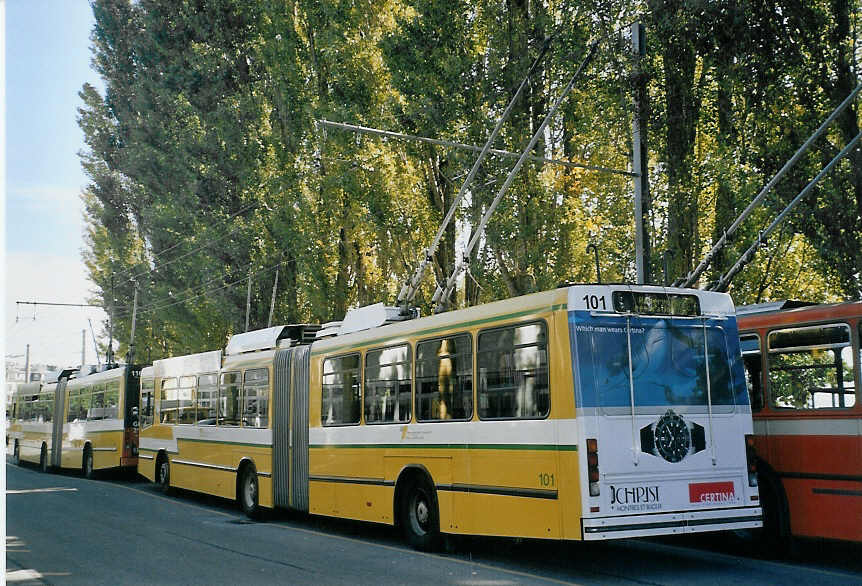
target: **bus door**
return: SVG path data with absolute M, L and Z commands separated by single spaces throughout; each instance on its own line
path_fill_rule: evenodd
M 574 310 L 569 312 L 573 371 L 585 472 L 589 453 L 597 454 L 597 474 L 590 470 L 590 488 L 585 492 L 585 509 L 605 515 L 638 515 L 746 505 L 749 488 L 744 443 L 745 417 L 737 416 L 737 405 L 748 405 L 734 317 L 661 316 Z

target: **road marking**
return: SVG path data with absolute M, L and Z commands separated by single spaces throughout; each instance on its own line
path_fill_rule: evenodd
M 21 569 L 23 570 L 8 571 L 7 569 L 5 576 L 7 584 L 8 583 L 30 581 L 34 581 L 44 577 L 41 573 L 32 569 Z
M 63 492 L 76 492 L 79 490 L 76 488 L 62 487 L 54 487 L 50 488 L 21 489 L 15 490 L 7 490 L 5 494 L 23 494 L 40 493 Z

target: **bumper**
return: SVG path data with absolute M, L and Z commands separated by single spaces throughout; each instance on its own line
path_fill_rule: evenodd
M 706 532 L 713 531 L 746 529 L 762 527 L 762 511 L 760 507 L 742 507 L 731 509 L 707 510 L 670 513 L 586 518 L 582 519 L 582 535 L 584 540 L 599 540 Z

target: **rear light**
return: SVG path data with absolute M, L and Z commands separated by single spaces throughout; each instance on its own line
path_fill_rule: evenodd
M 750 487 L 758 487 L 757 474 L 757 457 L 754 442 L 754 435 L 745 435 L 746 456 L 748 479 L 748 483 Z
M 598 462 L 597 440 L 594 438 L 590 438 L 586 440 L 587 450 L 588 471 L 589 487 L 589 493 L 591 497 L 596 497 L 600 495 L 600 489 L 599 482 L 600 476 Z

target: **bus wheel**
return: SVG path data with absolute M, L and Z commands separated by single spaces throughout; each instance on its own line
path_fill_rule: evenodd
M 439 525 L 439 515 L 435 495 L 433 489 L 425 479 L 415 479 L 407 486 L 401 502 L 402 507 L 400 517 L 402 529 L 406 540 L 413 548 L 424 551 L 429 551 L 434 549 L 438 546 L 440 538 Z
M 170 468 L 169 461 L 166 455 L 161 455 L 158 461 L 156 469 L 156 482 L 159 490 L 163 493 L 167 494 L 170 489 Z
M 259 505 L 259 496 L 257 474 L 253 465 L 244 466 L 240 480 L 238 494 L 237 494 L 240 506 L 242 510 L 249 518 L 259 519 L 261 511 Z
M 47 472 L 48 465 L 47 458 L 48 460 L 47 451 L 47 446 L 43 443 L 41 448 L 40 455 L 39 468 L 40 472 Z
M 16 438 L 14 445 L 12 463 L 17 466 L 20 465 L 20 447 L 19 442 Z
M 84 452 L 82 464 L 82 476 L 87 479 L 92 479 L 94 471 L 93 456 L 91 448 L 87 446 Z

